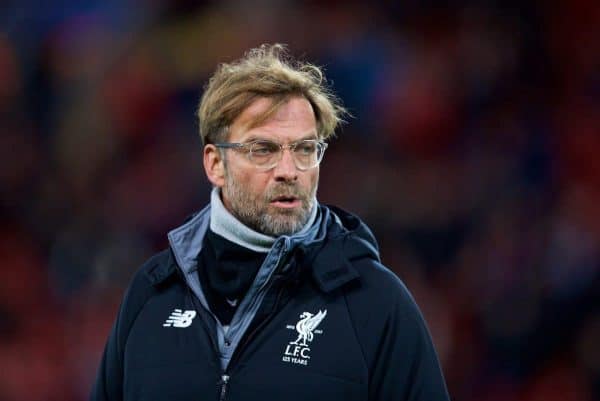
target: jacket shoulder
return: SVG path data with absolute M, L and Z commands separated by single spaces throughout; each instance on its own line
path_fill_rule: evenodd
M 145 262 L 140 267 L 134 277 L 133 282 L 134 284 L 138 280 L 142 281 L 145 279 L 147 284 L 156 285 L 164 281 L 175 272 L 175 267 L 171 251 L 167 248 L 153 255 Z
M 147 301 L 156 290 L 156 285 L 166 280 L 172 272 L 170 270 L 170 251 L 166 249 L 152 256 L 138 268 L 131 281 L 125 293 L 119 313 L 119 322 L 126 333 L 139 312 Z
M 395 273 L 378 261 L 366 259 L 353 263 L 354 268 L 358 271 L 360 278 L 356 284 L 348 294 L 350 297 L 363 298 L 368 299 L 367 305 L 370 305 L 384 311 L 399 306 L 408 306 L 414 304 L 415 301 L 404 283 Z
M 404 337 L 411 333 L 415 336 L 426 335 L 427 331 L 423 317 L 412 295 L 402 280 L 393 272 L 385 266 L 377 261 L 371 260 L 364 260 L 353 264 L 361 277 L 345 290 L 345 294 L 347 305 L 358 337 L 365 349 L 365 353 L 371 353 L 375 351 L 376 341 L 384 335 L 394 334 L 398 330 L 402 330 L 404 338 L 413 341 L 417 339 Z

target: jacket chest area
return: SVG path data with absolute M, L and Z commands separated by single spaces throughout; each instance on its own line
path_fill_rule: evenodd
M 368 373 L 343 296 L 325 296 L 310 290 L 302 290 L 237 346 L 233 359 L 226 372 L 222 371 L 214 338 L 214 323 L 207 311 L 198 309 L 189 292 L 167 291 L 151 299 L 140 312 L 130 332 L 125 351 L 125 372 L 134 372 L 125 378 L 125 394 L 130 393 L 134 399 L 167 400 L 205 399 L 198 395 L 207 394 L 206 399 L 220 399 L 222 375 L 228 375 L 227 399 L 308 399 L 366 399 Z

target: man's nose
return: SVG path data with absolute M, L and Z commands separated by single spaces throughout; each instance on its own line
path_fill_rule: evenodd
M 298 177 L 298 170 L 296 166 L 293 158 L 292 153 L 289 149 L 284 149 L 279 163 L 275 166 L 274 171 L 274 175 L 276 180 L 281 181 L 295 181 Z

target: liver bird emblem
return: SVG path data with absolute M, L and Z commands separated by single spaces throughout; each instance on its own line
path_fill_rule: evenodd
M 297 323 L 295 328 L 298 333 L 298 338 L 289 344 L 299 345 L 305 347 L 307 346 L 307 342 L 312 342 L 314 335 L 313 333 L 318 326 L 327 314 L 327 310 L 322 311 L 321 310 L 315 315 L 308 312 L 303 312 L 300 316 L 301 319 Z

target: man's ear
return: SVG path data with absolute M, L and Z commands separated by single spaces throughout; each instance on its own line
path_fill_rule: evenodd
M 204 148 L 203 155 L 203 162 L 205 171 L 210 182 L 215 186 L 220 188 L 224 186 L 225 182 L 225 162 L 220 151 L 215 146 L 211 144 L 207 144 Z

